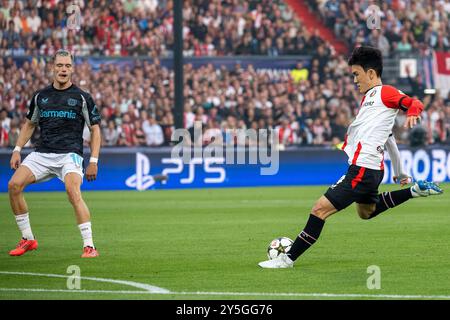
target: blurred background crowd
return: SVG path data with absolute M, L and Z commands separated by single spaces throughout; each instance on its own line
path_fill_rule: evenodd
M 352 82 L 345 55 L 338 52 L 314 30 L 307 29 L 284 1 L 184 0 L 184 56 L 263 55 L 267 56 L 302 55 L 311 56 L 308 66 L 300 62 L 288 72 L 273 73 L 257 71 L 252 66 L 242 67 L 238 64 L 232 69 L 215 68 L 211 65 L 195 68 L 189 64 L 184 65 L 185 87 L 184 126 L 192 130 L 195 121 L 202 121 L 204 133 L 203 145 L 220 138 L 227 143 L 236 142 L 232 133 L 238 129 L 278 129 L 280 143 L 284 145 L 337 145 L 343 140 L 347 127 L 357 113 L 361 97 Z M 32 92 L 48 85 L 51 78 L 50 65 L 43 60 L 35 59 L 26 62 L 19 67 L 13 57 L 22 55 L 47 56 L 62 48 L 72 51 L 76 57 L 95 56 L 119 57 L 146 56 L 152 60 L 136 60 L 133 66 L 105 65 L 95 72 L 87 61 L 77 65 L 73 81 L 92 95 L 102 114 L 103 146 L 155 146 L 170 145 L 170 136 L 174 129 L 174 72 L 162 66 L 158 59 L 172 55 L 173 45 L 173 25 L 172 0 L 83 0 L 78 2 L 82 10 L 81 30 L 68 29 L 66 9 L 72 1 L 0 0 L 0 147 L 14 147 Z M 378 47 L 387 58 L 399 52 L 417 52 L 429 49 L 448 51 L 450 1 L 419 1 L 397 0 L 383 1 L 379 11 L 371 11 L 374 1 L 328 0 L 307 0 L 307 4 L 335 34 L 352 49 L 355 45 L 366 44 Z M 450 131 L 450 93 L 447 99 L 423 94 L 423 84 L 419 78 L 409 78 L 413 95 L 423 99 L 426 108 L 419 133 L 427 144 L 448 143 Z M 403 129 L 404 115 L 400 113 L 393 131 L 400 143 L 411 143 L 410 132 Z M 380 15 L 381 29 L 367 29 L 367 17 L 374 13 Z M 37 131 L 30 144 L 34 143 L 39 135 Z
M 448 51 L 450 47 L 449 37 L 450 25 L 449 21 L 450 9 L 450 0 L 433 0 L 417 1 L 411 0 L 365 1 L 343 0 L 308 0 L 309 5 L 319 12 L 328 27 L 333 29 L 336 35 L 351 47 L 361 44 L 369 44 L 380 49 L 385 57 L 400 52 L 409 52 L 427 48 L 443 51 Z M 379 29 L 369 29 L 366 24 L 379 23 Z M 367 21 L 371 16 L 380 18 L 374 19 Z
M 98 55 L 105 56 L 132 56 L 139 55 L 157 57 L 169 55 L 173 48 L 173 4 L 171 0 L 77 0 L 82 12 L 80 29 L 76 31 L 67 28 L 67 8 L 74 0 L 0 0 L 0 52 L 4 55 L 50 55 L 56 50 L 63 47 L 74 52 L 76 56 Z M 290 7 L 283 0 L 185 0 L 183 6 L 185 56 L 270 55 L 315 54 L 318 44 L 325 43 L 316 30 L 309 30 L 296 16 Z M 449 24 L 450 0 L 427 0 L 423 1 L 405 0 L 395 0 L 381 1 L 380 10 L 374 9 L 378 2 L 373 0 L 307 0 L 308 5 L 316 14 L 320 15 L 327 26 L 335 31 L 337 37 L 345 41 L 350 48 L 363 43 L 378 47 L 387 56 L 396 52 L 407 52 L 426 47 L 442 50 L 449 50 Z M 380 16 L 379 29 L 368 29 L 367 24 L 368 17 Z

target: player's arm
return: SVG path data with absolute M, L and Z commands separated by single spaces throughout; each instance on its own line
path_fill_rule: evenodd
M 19 134 L 17 142 L 12 154 L 10 162 L 11 169 L 16 169 L 20 166 L 21 162 L 21 158 L 20 153 L 21 150 L 24 146 L 30 139 L 33 134 L 34 130 L 35 130 L 36 124 L 31 121 L 27 118 L 26 121 L 22 127 Z
M 385 146 L 389 154 L 393 168 L 394 174 L 393 178 L 395 183 L 399 182 L 402 186 L 408 183 L 410 179 L 410 178 L 407 174 L 403 173 L 401 162 L 400 152 L 399 151 L 394 136 L 391 134 L 386 142 Z
M 98 160 L 100 151 L 101 141 L 101 134 L 100 125 L 96 124 L 97 125 L 92 125 L 90 129 L 91 135 L 90 145 L 91 153 L 89 164 L 86 170 L 86 177 L 88 181 L 93 181 L 97 178 L 98 168 Z
M 101 134 L 100 125 L 97 124 L 92 126 L 90 130 L 91 134 L 90 148 L 91 150 L 91 157 L 98 159 L 99 157 L 101 142 Z
M 387 85 L 382 87 L 381 97 L 383 102 L 387 107 L 392 108 L 400 109 L 407 112 L 407 119 L 404 126 L 406 128 L 411 128 L 415 126 L 420 120 L 420 115 L 424 108 L 423 104 L 418 100 L 410 97 L 395 88 Z
M 90 130 L 91 136 L 90 144 L 91 154 L 90 158 L 89 163 L 86 169 L 86 177 L 88 181 L 92 181 L 96 180 L 98 171 L 98 162 L 101 144 L 101 137 L 100 122 L 101 120 L 99 112 L 91 96 L 89 94 L 85 96 L 87 97 L 82 96 L 85 102 L 84 107 L 87 108 L 83 110 L 85 120 Z
M 21 150 L 30 139 L 39 121 L 39 108 L 37 103 L 39 92 L 35 92 L 33 95 L 29 104 L 28 113 L 27 113 L 25 122 L 21 128 L 17 142 L 11 157 L 10 163 L 11 169 L 16 169 L 20 166 L 21 162 L 21 158 L 20 153 Z

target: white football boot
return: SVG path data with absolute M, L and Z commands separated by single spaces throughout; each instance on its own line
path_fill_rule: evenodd
M 258 265 L 263 268 L 270 268 L 274 269 L 279 268 L 289 268 L 293 267 L 294 263 L 286 254 L 282 253 L 280 253 L 280 255 L 274 259 L 261 262 Z

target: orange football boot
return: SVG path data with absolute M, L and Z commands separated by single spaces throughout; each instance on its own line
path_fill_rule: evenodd
M 35 250 L 38 248 L 38 244 L 37 240 L 30 240 L 24 239 L 22 238 L 16 247 L 16 249 L 11 250 L 9 253 L 9 255 L 14 256 L 20 256 L 24 254 L 24 253 L 28 251 Z
M 99 255 L 98 251 L 94 248 L 89 246 L 85 246 L 83 250 L 83 254 L 80 256 L 83 258 L 94 258 L 99 256 Z

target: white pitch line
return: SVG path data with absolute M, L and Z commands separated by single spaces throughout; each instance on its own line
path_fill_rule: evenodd
M 7 291 L 14 292 L 39 292 L 62 293 L 89 293 L 122 294 L 155 294 L 157 293 L 147 291 L 143 291 L 113 290 L 87 290 L 75 289 L 71 290 L 67 289 L 50 289 L 30 288 L 0 288 L 0 292 L 2 291 L 9 292 Z M 163 294 L 168 294 L 166 293 L 160 293 Z
M 91 277 L 86 277 L 80 276 L 79 279 L 89 280 L 99 282 L 104 282 L 118 284 L 135 287 L 136 288 L 143 289 L 150 293 L 169 293 L 170 291 L 166 289 L 146 284 L 136 282 L 119 280 L 101 278 Z M 76 277 L 68 275 L 48 274 L 38 273 L 18 272 L 0 271 L 0 274 L 21 275 L 35 276 L 48 277 L 63 278 Z
M 450 295 L 405 295 L 383 294 L 345 294 L 323 293 L 269 293 L 235 292 L 171 292 L 171 294 L 190 295 L 225 295 L 248 296 L 275 296 L 298 297 L 335 297 L 333 298 L 348 297 L 361 298 L 365 297 L 372 298 L 381 298 L 404 299 L 450 299 Z
M 73 290 L 51 289 L 27 288 L 0 288 L 0 291 L 9 292 L 46 292 L 69 293 L 91 293 L 135 295 L 158 294 L 169 295 L 196 295 L 203 296 L 201 295 L 228 296 L 244 296 L 287 297 L 308 297 L 331 298 L 365 298 L 384 299 L 382 298 L 391 299 L 450 299 L 450 295 L 405 295 L 383 294 L 343 294 L 321 293 L 265 293 L 243 292 L 199 292 L 201 291 L 193 292 L 160 292 L 116 290 Z
M 340 298 L 371 298 L 406 299 L 450 299 L 450 295 L 407 295 L 385 294 L 344 294 L 322 293 L 266 293 L 244 292 L 203 292 L 199 291 L 193 292 L 175 292 L 162 288 L 142 283 L 127 281 L 101 278 L 91 277 L 85 277 L 79 276 L 80 279 L 126 285 L 145 290 L 146 291 L 118 290 L 74 290 L 52 289 L 30 288 L 0 288 L 0 291 L 45 292 L 76 293 L 94 293 L 117 294 L 158 294 L 185 295 L 240 296 L 251 296 L 260 297 L 264 296 L 277 297 L 317 297 Z M 74 277 L 68 275 L 48 274 L 38 273 L 20 272 L 0 271 L 0 274 L 38 276 L 44 277 L 65 278 Z

